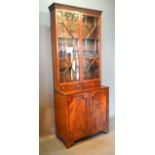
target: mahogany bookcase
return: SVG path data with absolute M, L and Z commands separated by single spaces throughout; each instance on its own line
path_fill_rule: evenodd
M 100 11 L 65 5 L 63 4 L 53 3 L 49 8 L 50 12 L 51 22 L 51 38 L 53 62 L 54 80 L 54 96 L 56 131 L 56 136 L 63 141 L 67 148 L 71 147 L 76 141 L 86 137 L 88 137 L 96 133 L 102 132 L 106 133 L 109 129 L 109 87 L 105 86 L 101 86 L 100 82 L 101 76 L 101 16 L 102 12 Z

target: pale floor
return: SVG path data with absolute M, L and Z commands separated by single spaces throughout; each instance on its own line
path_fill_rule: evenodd
M 45 139 L 40 140 L 40 145 L 39 143 L 40 151 L 39 155 L 114 155 L 115 153 L 115 123 L 114 119 L 110 119 L 110 129 L 109 133 L 105 134 L 102 133 L 94 136 L 75 143 L 71 148 L 67 149 L 61 141 L 55 137 L 49 137 Z

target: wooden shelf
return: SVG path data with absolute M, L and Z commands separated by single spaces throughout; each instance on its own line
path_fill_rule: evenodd
M 74 40 L 72 39 L 78 40 L 80 38 L 78 37 L 73 37 L 75 38 L 69 37 L 58 36 L 58 39 L 63 39 L 70 40 Z
M 83 38 L 83 41 L 90 40 L 94 41 L 98 41 L 100 39 L 96 38 Z

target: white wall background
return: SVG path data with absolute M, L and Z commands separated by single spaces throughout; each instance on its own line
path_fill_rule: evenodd
M 48 8 L 48 6 L 52 4 L 54 2 L 83 7 L 92 9 L 101 10 L 103 11 L 102 18 L 102 57 L 101 59 L 102 63 L 102 67 L 101 74 L 102 78 L 101 80 L 103 85 L 108 85 L 110 88 L 110 117 L 113 117 L 115 114 L 115 72 L 115 65 L 114 67 L 115 61 L 115 14 L 114 16 L 115 10 L 115 4 L 114 0 L 59 0 L 40 0 L 39 13 L 39 47 L 39 53 L 40 57 L 39 64 L 39 70 L 40 78 L 39 82 L 40 90 L 40 133 L 44 134 L 45 133 L 54 133 L 54 108 L 53 103 L 54 105 L 53 98 L 53 80 L 52 57 L 51 50 L 50 21 L 50 14 Z

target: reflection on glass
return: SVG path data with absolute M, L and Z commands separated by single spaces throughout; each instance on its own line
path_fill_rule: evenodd
M 60 82 L 67 82 L 79 80 L 79 71 L 80 73 L 79 66 L 79 25 L 78 21 L 79 19 L 79 15 L 75 13 L 71 13 L 60 11 L 58 13 L 57 11 L 58 26 L 59 26 L 58 30 L 58 34 L 59 40 L 58 38 L 59 49 L 60 67 Z
M 99 77 L 99 66 L 98 49 L 98 34 L 97 19 L 96 17 L 84 16 L 83 17 L 82 21 L 83 29 L 82 33 L 83 35 L 83 53 L 84 61 L 83 65 L 84 71 L 84 79 L 95 79 Z

